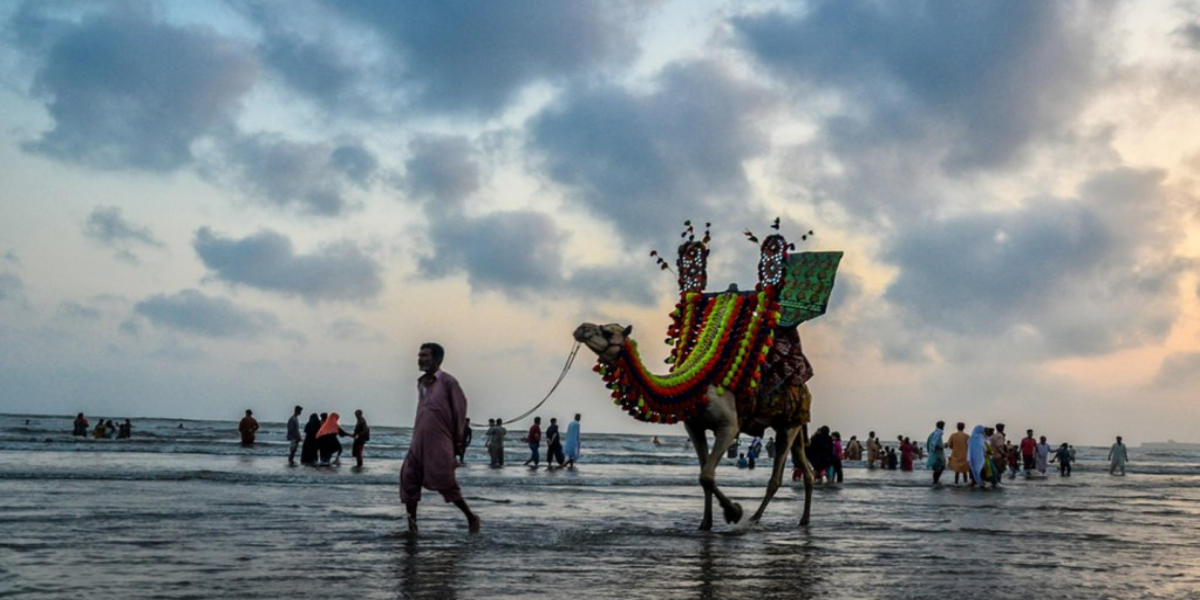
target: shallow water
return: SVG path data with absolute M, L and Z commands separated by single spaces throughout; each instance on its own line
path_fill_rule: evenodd
M 164 434 L 156 442 L 78 441 L 46 427 L 0 416 L 0 483 L 8 508 L 0 517 L 0 597 L 46 598 L 152 597 L 157 598 L 261 598 L 353 595 L 360 598 L 926 598 L 954 593 L 984 593 L 993 598 L 1200 598 L 1200 457 L 1183 454 L 1151 457 L 1132 452 L 1129 476 L 1112 478 L 1100 467 L 1101 449 L 1080 449 L 1086 459 L 1072 478 L 1011 479 L 997 492 L 928 485 L 928 472 L 903 473 L 848 467 L 844 485 L 815 489 L 811 526 L 798 528 L 804 491 L 788 482 L 757 526 L 747 528 L 718 523 L 712 533 L 696 531 L 703 505 L 692 454 L 676 441 L 655 449 L 642 437 L 585 434 L 585 460 L 576 471 L 486 468 L 477 453 L 459 475 L 469 502 L 485 521 L 482 535 L 468 536 L 462 514 L 433 495 L 421 504 L 421 536 L 406 536 L 395 484 L 406 430 L 373 432 L 366 469 L 287 467 L 284 446 L 269 439 L 249 451 L 224 441 L 233 423 L 189 421 L 187 437 L 162 433 L 177 422 L 141 425 Z M 722 488 L 750 513 L 756 506 L 769 471 L 722 467 L 718 475 Z M 510 445 L 509 464 L 525 459 L 518 441 Z

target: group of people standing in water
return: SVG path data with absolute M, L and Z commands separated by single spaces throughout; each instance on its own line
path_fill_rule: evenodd
M 102 419 L 98 420 L 96 427 L 90 431 L 94 439 L 130 439 L 132 434 L 132 422 L 127 418 L 124 422 L 116 425 L 112 419 L 106 420 Z M 89 436 L 90 423 L 81 411 L 73 422 L 73 436 L 85 437 Z
M 1061 477 L 1069 477 L 1077 457 L 1074 447 L 1065 442 L 1053 448 L 1044 436 L 1036 437 L 1030 428 L 1017 445 L 1008 440 L 1004 423 L 997 423 L 993 428 L 978 424 L 968 435 L 965 423 L 959 422 L 954 433 L 945 435 L 945 422 L 939 420 L 923 446 L 902 435 L 897 437 L 896 446 L 885 446 L 874 431 L 870 432 L 864 446 L 854 435 L 844 447 L 840 434 L 826 426 L 819 427 L 809 440 L 805 455 L 818 481 L 842 482 L 842 460 L 857 461 L 865 459 L 867 469 L 880 468 L 913 472 L 916 461 L 924 458 L 935 484 L 939 484 L 942 474 L 948 469 L 954 472 L 956 485 L 964 484 L 983 487 L 997 487 L 1007 471 L 1010 479 L 1023 471 L 1025 478 L 1044 477 L 1052 464 L 1056 464 Z M 1124 474 L 1129 453 L 1118 435 L 1108 455 L 1111 474 Z M 801 470 L 795 469 L 794 480 L 802 476 Z
M 288 458 L 289 465 L 294 465 L 296 452 L 300 450 L 300 463 L 311 466 L 339 464 L 343 448 L 340 437 L 352 437 L 352 455 L 355 459 L 357 467 L 363 467 L 363 450 L 370 437 L 370 429 L 361 409 L 354 412 L 356 422 L 352 433 L 346 432 L 340 425 L 340 416 L 337 412 L 325 413 L 312 413 L 301 431 L 300 418 L 304 408 L 297 405 L 287 423 L 287 438 L 290 444 Z

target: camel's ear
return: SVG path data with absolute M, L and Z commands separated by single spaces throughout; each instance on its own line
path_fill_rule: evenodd
M 633 325 L 629 325 L 624 329 L 623 334 L 627 339 L 631 333 L 633 329 Z

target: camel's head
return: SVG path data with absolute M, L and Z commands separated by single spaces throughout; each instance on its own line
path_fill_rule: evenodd
M 632 326 L 624 326 L 614 323 L 603 325 L 598 325 L 590 323 L 585 323 L 576 328 L 573 335 L 576 341 L 584 344 L 599 356 L 601 360 L 607 363 L 614 363 L 622 350 L 625 342 L 632 331 Z

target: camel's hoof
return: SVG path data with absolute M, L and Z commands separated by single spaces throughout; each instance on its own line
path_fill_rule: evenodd
M 699 528 L 699 531 L 711 531 L 712 527 L 712 526 L 711 522 L 702 522 Z
M 739 503 L 735 502 L 724 509 L 724 516 L 727 523 L 738 523 L 741 519 L 743 515 L 743 510 Z
M 800 521 L 799 525 L 802 527 L 805 527 L 809 525 L 809 518 L 808 516 L 804 516 Z

